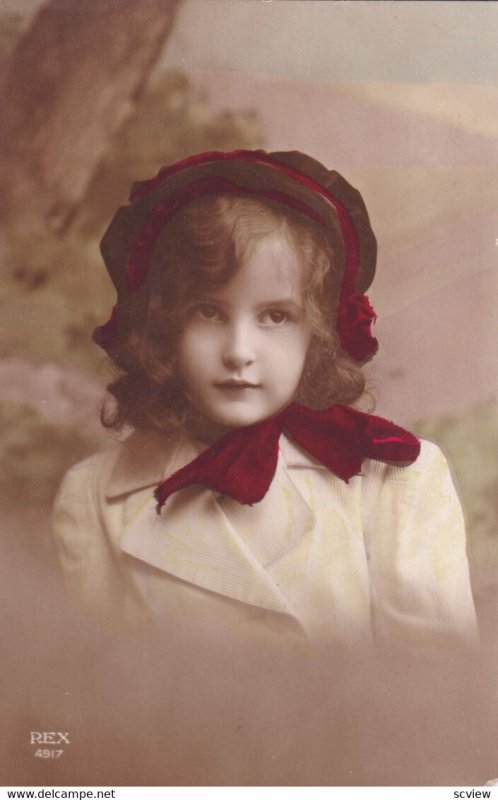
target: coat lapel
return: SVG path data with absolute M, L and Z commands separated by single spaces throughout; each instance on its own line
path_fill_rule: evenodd
M 314 526 L 314 514 L 295 486 L 281 456 L 274 480 L 264 500 L 252 507 L 243 506 L 230 498 L 219 496 L 201 486 L 193 486 L 172 496 L 163 509 L 161 515 L 157 515 L 152 492 L 138 513 L 126 527 L 120 543 L 123 552 L 169 574 L 203 588 L 252 605 L 296 616 L 287 599 L 266 568 L 290 552 Z M 198 450 L 190 440 L 180 440 L 173 446 L 169 445 L 170 455 L 165 454 L 165 441 L 160 442 L 133 442 L 115 467 L 107 493 L 111 497 L 115 491 L 131 491 L 130 477 L 136 489 L 154 485 L 196 456 Z M 137 464 L 144 466 L 138 475 Z

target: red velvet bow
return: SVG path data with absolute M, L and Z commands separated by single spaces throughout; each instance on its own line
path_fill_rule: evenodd
M 228 432 L 191 462 L 173 474 L 158 486 L 155 492 L 158 514 L 170 495 L 193 484 L 199 483 L 215 491 L 229 496 L 244 504 L 251 505 L 262 500 L 269 488 L 277 466 L 279 437 L 284 430 L 290 434 L 294 441 L 345 482 L 360 472 L 363 460 L 369 458 L 398 466 L 407 466 L 415 461 L 420 451 L 420 441 L 411 433 L 385 419 L 358 411 L 345 405 L 334 405 L 325 410 L 315 411 L 298 404 L 291 404 L 280 414 L 253 425 Z

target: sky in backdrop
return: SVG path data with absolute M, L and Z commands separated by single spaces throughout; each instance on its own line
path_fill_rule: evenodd
M 498 78 L 498 2 L 462 1 L 367 0 L 338 2 L 334 0 L 186 0 L 179 16 L 174 36 L 167 47 L 166 60 L 186 63 L 194 59 L 199 68 L 257 71 L 262 70 L 270 74 L 321 79 L 349 80 L 459 82 L 496 85 Z
M 452 81 L 496 85 L 498 78 L 498 2 L 474 0 L 291 0 L 185 0 L 179 15 L 175 33 L 167 48 L 167 60 L 190 62 L 193 49 L 199 68 L 255 70 L 259 67 L 274 74 L 342 80 Z M 42 0 L 0 0 L 0 12 L 17 12 L 27 15 L 43 4 Z M 79 4 L 97 2 L 97 0 L 79 0 Z

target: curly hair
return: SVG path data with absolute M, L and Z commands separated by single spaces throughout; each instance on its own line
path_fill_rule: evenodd
M 140 291 L 128 294 L 119 299 L 115 311 L 118 336 L 112 351 L 112 359 L 120 374 L 107 388 L 115 402 L 111 407 L 106 403 L 101 414 L 104 426 L 119 429 L 125 424 L 141 429 L 155 428 L 167 432 L 186 423 L 188 407 L 176 369 L 176 352 L 187 306 L 195 299 L 227 283 L 263 238 L 274 234 L 283 238 L 296 253 L 302 270 L 302 294 L 305 319 L 313 335 L 295 400 L 313 408 L 324 408 L 333 403 L 351 404 L 359 399 L 365 388 L 365 378 L 359 367 L 340 347 L 336 329 L 337 306 L 343 271 L 343 248 L 339 230 L 323 226 L 302 214 L 265 199 L 222 194 L 199 198 L 177 213 L 161 233 L 154 252 L 147 281 Z

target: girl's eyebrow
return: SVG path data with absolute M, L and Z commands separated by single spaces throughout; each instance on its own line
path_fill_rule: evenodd
M 300 309 L 301 305 L 298 303 L 294 297 L 285 297 L 283 298 L 267 299 L 257 304 L 257 308 L 265 308 L 270 307 L 274 308 L 281 307 Z
M 201 303 L 217 305 L 227 305 L 227 303 L 220 299 L 213 296 L 208 295 L 204 294 L 201 294 L 194 296 L 190 302 L 193 304 Z
M 296 301 L 295 297 L 291 297 L 267 298 L 256 304 L 257 309 L 272 307 L 291 307 L 299 310 L 302 306 Z M 222 299 L 215 296 L 201 294 L 192 300 L 193 303 L 203 303 L 216 305 L 225 307 L 229 307 L 230 303 Z

